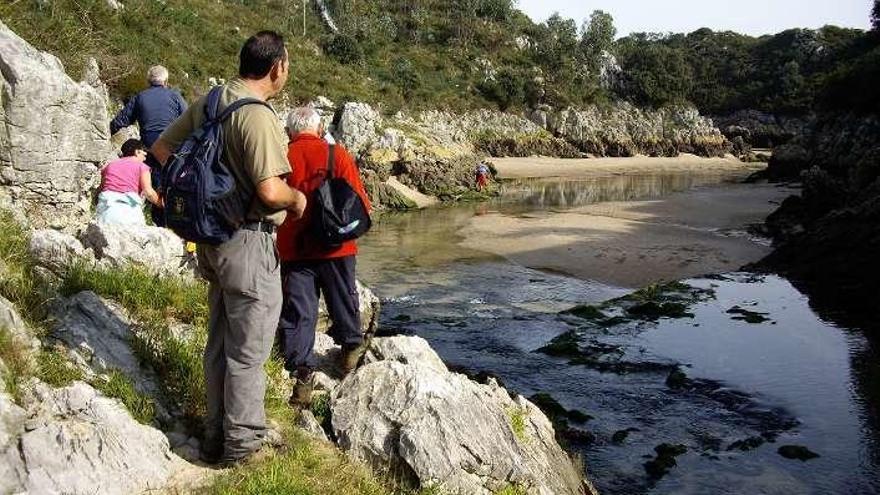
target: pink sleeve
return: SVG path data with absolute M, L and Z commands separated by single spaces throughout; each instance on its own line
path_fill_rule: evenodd
M 150 168 L 148 164 L 142 163 L 140 166 L 140 172 L 142 173 L 146 171 L 146 172 L 150 172 Z

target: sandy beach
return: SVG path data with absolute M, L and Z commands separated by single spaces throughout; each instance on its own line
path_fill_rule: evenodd
M 492 158 L 491 161 L 498 172 L 498 177 L 502 179 L 537 178 L 558 177 L 563 178 L 590 177 L 623 174 L 673 173 L 678 172 L 702 171 L 707 172 L 756 171 L 765 168 L 765 163 L 745 163 L 730 155 L 720 158 L 705 158 L 690 154 L 682 154 L 677 157 L 650 157 L 646 156 L 624 157 L 611 157 L 580 159 L 564 159 L 541 157 Z
M 701 187 L 656 200 L 599 203 L 557 212 L 541 212 L 522 215 L 507 215 L 493 210 L 473 218 L 461 231 L 464 247 L 497 254 L 527 267 L 557 272 L 627 288 L 637 288 L 659 280 L 672 280 L 712 273 L 732 271 L 769 253 L 769 244 L 752 239 L 745 231 L 748 224 L 762 221 L 792 190 L 768 184 L 731 184 Z M 495 162 L 502 177 L 537 177 L 538 171 L 546 177 L 589 177 L 603 174 L 686 173 L 697 168 L 702 171 L 743 170 L 744 176 L 757 167 L 734 160 L 687 157 L 670 159 L 637 157 L 593 160 L 506 159 Z

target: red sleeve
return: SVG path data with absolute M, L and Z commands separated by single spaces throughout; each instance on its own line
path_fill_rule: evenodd
M 334 158 L 336 167 L 338 171 L 339 176 L 345 179 L 354 189 L 361 198 L 369 214 L 373 209 L 360 177 L 358 168 L 353 158 L 347 150 L 340 145 L 336 145 L 337 151 Z

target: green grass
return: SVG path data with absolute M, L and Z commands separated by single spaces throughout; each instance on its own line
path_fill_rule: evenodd
M 21 394 L 21 386 L 24 380 L 32 374 L 33 364 L 27 353 L 13 336 L 9 330 L 5 328 L 0 328 L 0 359 L 6 368 L 5 372 L 2 377 L 4 384 L 4 389 L 16 402 L 20 402 Z
M 132 416 L 136 420 L 143 424 L 151 424 L 155 418 L 155 404 L 154 400 L 141 394 L 136 391 L 130 379 L 124 374 L 117 370 L 111 370 L 106 381 L 98 380 L 94 383 L 98 389 L 107 396 L 121 400 Z
M 511 407 L 506 411 L 512 431 L 519 442 L 524 443 L 528 441 L 526 430 L 526 417 L 528 413 L 527 410 L 517 407 Z
M 81 370 L 68 361 L 64 354 L 63 348 L 57 347 L 50 347 L 42 350 L 37 357 L 37 367 L 36 376 L 41 380 L 51 386 L 56 387 L 64 387 L 69 385 L 78 380 L 84 380 L 84 376 Z
M 23 319 L 35 330 L 40 331 L 46 315 L 46 302 L 48 298 L 47 289 L 41 285 L 34 275 L 35 263 L 28 251 L 29 235 L 26 229 L 18 223 L 10 212 L 5 210 L 0 210 L 0 294 L 15 305 Z

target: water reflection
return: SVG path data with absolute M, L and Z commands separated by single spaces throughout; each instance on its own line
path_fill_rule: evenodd
M 659 198 L 700 186 L 732 182 L 743 177 L 744 173 L 702 174 L 667 173 L 669 174 L 622 175 L 575 180 L 549 179 L 522 179 L 503 182 L 503 202 L 507 204 L 523 205 L 539 208 L 568 208 L 609 201 L 627 201 Z

